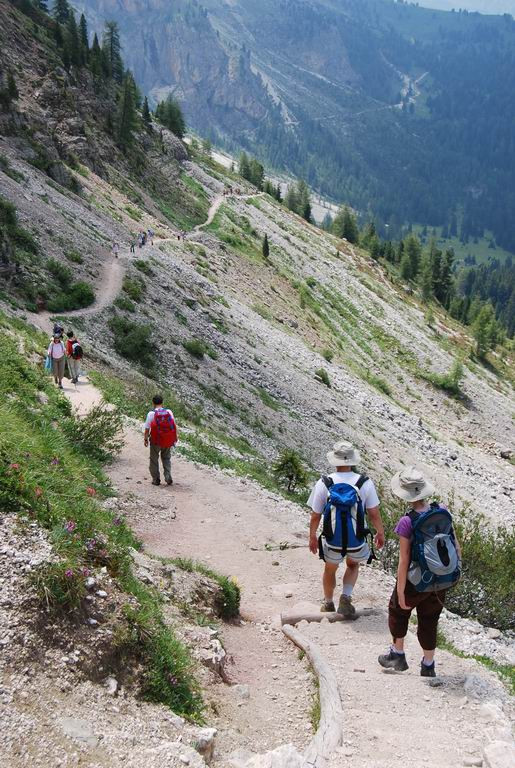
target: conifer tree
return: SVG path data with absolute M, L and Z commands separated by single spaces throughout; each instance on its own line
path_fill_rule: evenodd
M 438 299 L 446 309 L 448 309 L 452 298 L 454 288 L 453 273 L 454 252 L 452 249 L 448 249 L 441 264 L 440 277 L 440 289 Z
M 155 113 L 156 118 L 165 126 L 180 138 L 183 138 L 186 128 L 185 122 L 181 108 L 176 99 L 170 93 L 164 101 L 159 102 L 156 108 Z
M 10 70 L 7 76 L 7 95 L 10 102 L 17 100 L 19 97 L 19 92 L 15 80 L 14 73 Z
M 405 248 L 402 255 L 400 265 L 400 273 L 403 280 L 410 280 L 412 277 L 412 265 L 410 257 L 408 252 Z
M 142 109 L 142 118 L 144 126 L 147 131 L 152 131 L 152 120 L 147 97 L 145 96 Z
M 89 46 L 88 31 L 87 22 L 83 12 L 80 17 L 79 24 L 79 37 L 81 52 L 81 64 L 86 64 L 89 58 Z
M 248 156 L 244 151 L 240 155 L 238 167 L 239 169 L 239 174 L 242 178 L 249 179 L 250 173 L 250 168 Z
M 343 230 L 342 237 L 346 238 L 349 243 L 355 244 L 359 241 L 359 232 L 355 216 L 351 212 L 348 208 L 345 208 L 343 219 Z
M 102 53 L 96 32 L 95 33 L 89 56 L 89 67 L 97 86 L 101 82 L 103 74 L 102 58 Z
M 104 28 L 102 48 L 105 58 L 107 70 L 107 75 L 114 80 L 121 83 L 123 78 L 123 64 L 121 56 L 121 45 L 118 24 L 114 21 L 106 21 Z
M 55 0 L 52 11 L 52 14 L 54 18 L 58 23 L 63 24 L 67 22 L 70 15 L 70 8 L 68 0 Z
M 476 352 L 478 357 L 483 358 L 489 350 L 495 346 L 496 342 L 496 324 L 494 311 L 491 304 L 484 304 L 473 323 L 472 328 L 473 335 L 476 342 Z
M 49 13 L 48 4 L 47 0 L 37 0 L 36 5 L 37 8 L 41 11 L 48 14 Z
M 121 148 L 125 150 L 130 146 L 133 140 L 133 131 L 135 130 L 137 123 L 135 84 L 132 74 L 129 71 L 125 74 L 120 91 L 115 128 L 116 141 Z
M 421 246 L 417 237 L 412 234 L 405 240 L 405 250 L 408 256 L 410 263 L 410 278 L 415 279 L 418 273 L 419 269 L 421 253 Z
M 311 221 L 311 209 L 309 189 L 308 185 L 302 178 L 297 183 L 298 208 L 297 213 L 307 221 Z
M 68 18 L 67 25 L 67 41 L 71 64 L 75 66 L 80 66 L 82 62 L 81 47 L 79 40 L 79 34 L 74 13 L 71 11 Z
M 267 235 L 265 232 L 262 243 L 262 254 L 264 259 L 268 261 L 269 255 L 269 244 Z
M 64 40 L 61 26 L 59 22 L 56 22 L 54 29 L 54 39 L 58 47 L 61 48 L 63 45 Z
M 433 294 L 432 271 L 430 255 L 426 254 L 422 257 L 421 266 L 418 278 L 423 301 L 428 302 L 431 300 Z

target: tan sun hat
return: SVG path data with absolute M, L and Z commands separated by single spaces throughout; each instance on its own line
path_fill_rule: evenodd
M 343 466 L 356 466 L 360 461 L 360 454 L 358 450 L 354 448 L 352 444 L 346 441 L 340 441 L 333 446 L 333 450 L 327 453 L 327 460 L 329 465 L 334 467 Z
M 391 490 L 397 496 L 406 501 L 413 502 L 424 499 L 433 494 L 434 490 L 433 484 L 425 478 L 422 472 L 414 466 L 408 466 L 393 476 L 391 483 Z

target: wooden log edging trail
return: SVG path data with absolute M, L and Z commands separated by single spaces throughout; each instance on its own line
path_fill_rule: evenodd
M 305 652 L 318 679 L 320 703 L 320 719 L 317 731 L 305 751 L 302 758 L 302 768 L 325 768 L 328 761 L 343 741 L 343 710 L 339 690 L 334 676 L 328 663 L 323 656 L 319 647 L 306 638 L 290 623 L 285 623 L 290 617 L 281 617 L 282 628 L 283 634 L 298 647 Z M 321 618 L 326 617 L 333 621 L 343 619 L 337 614 L 324 614 Z M 292 618 L 298 621 L 303 619 L 310 620 L 307 615 Z

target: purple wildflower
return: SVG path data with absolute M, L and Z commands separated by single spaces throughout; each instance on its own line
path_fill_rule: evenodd
M 68 579 L 72 579 L 74 576 L 74 571 L 71 569 L 67 569 L 65 572 L 65 577 Z
M 58 465 L 60 460 L 59 459 L 58 457 L 53 457 L 51 461 L 51 465 L 55 465 L 54 466 Z
M 95 550 L 97 544 L 96 539 L 92 538 L 94 539 L 88 539 L 85 544 L 86 548 L 89 552 L 91 552 Z
M 121 525 L 123 521 L 122 517 L 118 516 L 116 516 L 113 521 L 113 523 L 116 527 L 117 526 Z
M 169 675 L 168 678 L 169 684 L 174 687 L 175 686 L 178 684 L 178 680 L 176 676 L 172 675 Z
M 65 529 L 68 533 L 72 533 L 75 529 L 76 527 L 76 523 L 72 520 L 70 520 L 65 523 L 64 527 Z

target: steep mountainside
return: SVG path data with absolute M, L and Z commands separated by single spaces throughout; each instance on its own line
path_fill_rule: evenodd
M 488 508 L 494 518 L 511 518 L 509 501 L 515 492 L 512 467 L 498 453 L 513 443 L 512 386 L 497 375 L 506 369 L 500 359 L 496 375 L 466 359 L 465 401 L 452 400 L 423 380 L 421 373 L 449 371 L 455 358 L 468 351 L 470 343 L 460 327 L 441 321 L 436 332 L 427 326 L 418 302 L 386 279 L 380 267 L 358 250 L 306 224 L 266 196 L 220 198 L 227 175 L 202 155 L 193 163 L 185 161 L 185 148 L 169 134 L 141 133 L 129 160 L 103 133 L 101 106 L 95 105 L 93 92 L 54 63 L 39 72 L 44 42 L 29 42 L 22 20 L 13 26 L 13 16 L 4 12 L 2 34 L 10 40 L 10 63 L 17 68 L 20 96 L 18 109 L 5 116 L 0 148 L 8 174 L 1 171 L 1 193 L 15 204 L 20 224 L 32 232 L 38 246 L 36 256 L 18 248 L 19 269 L 9 280 L 12 297 L 29 308 L 44 307 L 59 289 L 59 265 L 73 265 L 73 273 L 102 291 L 110 241 L 120 241 L 126 260 L 126 277 L 119 300 L 94 318 L 76 321 L 92 355 L 113 362 L 120 351 L 134 361 L 130 367 L 150 372 L 171 386 L 184 405 L 184 414 L 214 430 L 215 440 L 229 438 L 250 464 L 259 457 L 273 457 L 281 445 L 295 446 L 310 464 L 319 468 L 326 446 L 343 431 L 365 449 L 366 462 L 380 474 L 417 456 L 442 477 L 443 486 L 471 503 L 492 495 Z M 208 201 L 216 203 L 212 223 L 183 240 L 175 240 L 174 221 L 187 228 L 206 217 Z M 125 250 L 136 230 L 152 228 L 160 240 L 131 256 Z M 149 341 L 138 356 L 122 339 L 133 331 Z M 262 257 L 261 239 L 266 232 L 271 246 L 269 258 Z M 195 338 L 205 345 L 196 357 L 187 350 Z M 41 166 L 32 158 L 45 152 L 52 161 Z M 321 382 L 318 370 L 327 369 L 329 387 Z
M 436 305 L 430 321 L 419 295 L 364 251 L 309 224 L 193 146 L 190 152 L 178 138 L 138 112 L 123 143 L 118 130 L 127 92 L 112 76 L 94 77 L 90 66 L 70 63 L 48 17 L 20 2 L 25 13 L 0 0 L 0 424 L 0 719 L 0 751 L 8 768 L 75 766 L 115 768 L 255 768 L 305 765 L 300 756 L 318 722 L 318 695 L 306 661 L 281 633 L 278 612 L 318 610 L 321 563 L 308 552 L 305 489 L 289 494 L 273 471 L 274 461 L 289 448 L 300 454 L 310 482 L 325 469 L 326 451 L 336 439 L 352 439 L 363 453 L 361 468 L 377 481 L 387 532 L 382 559 L 361 575 L 354 596 L 362 612 L 358 622 L 323 623 L 305 630 L 326 658 L 348 720 L 359 718 L 370 740 L 347 732 L 327 766 L 353 755 L 357 768 L 376 768 L 379 744 L 381 767 L 472 764 L 504 768 L 496 756 L 509 756 L 511 703 L 498 674 L 509 676 L 512 659 L 512 545 L 515 500 L 513 359 L 509 343 L 479 362 L 467 331 Z M 391 473 L 414 461 L 433 476 L 471 543 L 460 609 L 485 623 L 446 612 L 440 627 L 454 647 L 438 651 L 439 680 L 420 680 L 415 664 L 405 677 L 385 676 L 375 661 L 387 637 L 387 603 L 395 545 L 391 528 L 400 513 L 387 488 Z M 180 441 L 173 458 L 174 485 L 151 485 L 140 426 L 157 389 L 177 418 Z M 75 330 L 85 351 L 80 382 L 58 389 L 42 365 L 54 319 Z M 464 371 L 460 392 L 451 397 L 443 375 L 462 359 Z M 431 742 L 418 762 L 428 720 L 446 735 Z M 394 739 L 399 720 L 410 723 L 409 738 Z M 148 243 L 138 247 L 137 234 L 147 231 Z M 407 646 L 411 662 L 415 637 L 411 631 Z M 425 716 L 412 717 L 414 699 Z M 278 747 L 275 755 L 251 756 Z M 101 406 L 102 393 L 115 408 Z
M 99 30 L 105 18 L 115 18 L 120 25 L 127 58 L 142 86 L 156 98 L 171 89 L 183 100 L 191 126 L 233 149 L 244 146 L 277 168 L 287 167 L 325 194 L 350 203 L 365 215 L 371 212 L 380 224 L 389 223 L 389 234 L 396 237 L 401 223 L 414 222 L 443 226 L 455 212 L 464 238 L 481 236 L 486 229 L 506 248 L 515 249 L 515 231 L 511 222 L 515 166 L 509 116 L 513 111 L 515 36 L 515 23 L 508 17 L 442 12 L 384 0 L 317 0 L 311 3 L 298 0 L 239 0 L 235 2 L 183 0 L 170 6 L 158 0 L 142 0 L 129 4 L 107 0 L 87 0 L 80 5 Z

